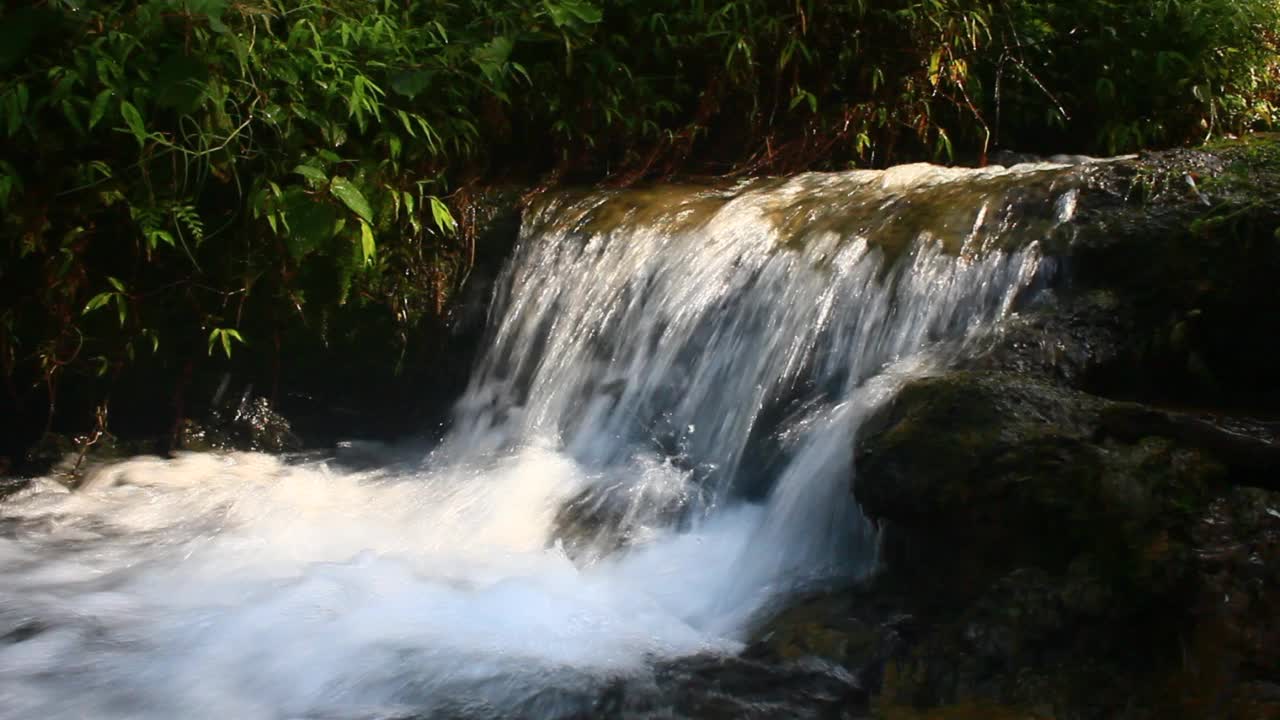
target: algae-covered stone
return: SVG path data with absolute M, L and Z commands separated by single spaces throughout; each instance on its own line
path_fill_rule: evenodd
M 1204 450 L 1162 437 L 1119 438 L 1109 430 L 1130 415 L 1145 412 L 1137 406 L 1110 402 L 1023 375 L 958 373 L 917 381 L 907 386 L 876 421 L 859 448 L 854 494 L 868 514 L 936 540 L 940 546 L 962 541 L 968 554 L 988 567 L 1005 562 L 1029 562 L 1060 570 L 1084 551 L 1104 556 L 1117 581 L 1146 584 L 1162 573 L 1147 566 L 1150 545 L 1185 514 L 1206 503 L 1211 485 L 1224 479 L 1224 466 Z

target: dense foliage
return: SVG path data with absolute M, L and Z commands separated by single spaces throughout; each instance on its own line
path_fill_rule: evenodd
M 1280 0 L 849 0 L 322 0 L 10 0 L 0 12 L 0 350 L 4 415 L 51 422 L 61 386 L 73 381 L 99 395 L 133 367 L 171 396 L 196 369 L 242 356 L 274 373 L 299 334 L 340 343 L 374 343 L 396 368 L 395 337 L 403 347 L 422 325 L 441 316 L 475 260 L 469 201 L 478 187 L 501 178 L 557 180 L 612 177 L 621 183 L 678 172 L 765 172 L 956 155 L 981 160 L 992 148 L 1108 152 L 1187 142 L 1272 124 L 1280 101 Z M 91 415 L 95 401 L 72 411 Z

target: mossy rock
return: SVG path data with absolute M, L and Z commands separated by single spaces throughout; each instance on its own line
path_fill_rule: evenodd
M 1232 503 L 1232 520 L 1210 518 L 1224 493 L 1259 493 L 1233 488 L 1233 484 L 1264 479 L 1276 447 L 1235 427 L 1220 428 L 1199 418 L 1087 395 L 1043 374 L 961 371 L 914 381 L 871 420 L 859 444 L 853 492 L 867 513 L 884 527 L 883 571 L 860 592 L 909 598 L 906 612 L 920 612 L 917 637 L 888 658 L 878 698 L 884 708 L 929 712 L 990 704 L 1041 717 L 1095 719 L 1114 717 L 1125 705 L 1139 700 L 1137 717 L 1198 717 L 1182 699 L 1164 704 L 1160 688 L 1177 672 L 1183 638 L 1195 636 L 1215 614 L 1195 607 L 1216 597 L 1241 597 L 1239 580 L 1219 593 L 1206 581 L 1204 528 L 1238 528 L 1266 548 L 1265 516 Z M 798 624 L 799 645 L 831 646 L 830 629 L 853 625 L 829 620 L 808 636 Z M 1233 634 L 1253 658 L 1271 658 L 1253 632 Z M 1249 578 L 1249 564 L 1237 561 L 1229 578 Z M 1232 684 L 1210 678 L 1203 681 L 1220 694 Z M 1266 692 L 1246 696 L 1238 702 L 1264 703 Z M 1164 715 L 1143 712 L 1168 705 Z
M 1114 438 L 1108 429 L 1142 408 L 1103 400 L 1036 379 L 1008 373 L 985 374 L 961 372 L 912 382 L 875 420 L 859 448 L 854 495 L 870 516 L 916 531 L 946 548 L 960 542 L 970 560 L 990 566 L 1025 563 L 1061 570 L 1082 552 L 1098 553 L 1114 566 L 1117 582 L 1147 583 L 1160 573 L 1146 566 L 1147 548 L 1182 517 L 1206 503 L 1210 487 L 1224 477 L 1224 467 L 1203 451 L 1162 437 Z
M 1078 213 L 1071 225 L 1071 242 L 1055 251 L 1065 270 L 1064 281 L 1074 293 L 1104 290 L 1122 301 L 1131 330 L 1103 374 L 1093 376 L 1085 387 L 1107 395 L 1154 402 L 1237 408 L 1255 412 L 1280 412 L 1280 383 L 1276 383 L 1272 358 L 1280 353 L 1280 293 L 1275 292 L 1274 279 L 1280 272 L 1280 137 L 1260 135 L 1198 151 L 1181 150 L 1146 155 L 1133 162 L 1100 165 L 1093 182 L 1081 195 Z

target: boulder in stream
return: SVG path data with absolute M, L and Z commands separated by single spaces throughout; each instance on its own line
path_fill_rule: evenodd
M 1261 136 L 1205 152 L 1176 151 L 1098 165 L 1077 198 L 1078 208 L 1069 226 L 1045 249 L 1059 269 L 1050 286 L 993 335 L 973 344 L 957 368 L 911 382 L 858 433 L 852 493 L 881 531 L 880 569 L 859 584 L 801 599 L 762 628 L 749 654 L 781 660 L 817 656 L 842 665 L 870 692 L 872 712 L 885 718 L 1239 718 L 1280 718 L 1280 385 L 1274 377 L 1280 330 L 1280 140 Z

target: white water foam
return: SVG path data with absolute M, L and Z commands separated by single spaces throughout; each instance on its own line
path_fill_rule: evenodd
M 874 560 L 874 540 L 848 496 L 855 436 L 864 419 L 905 381 L 945 361 L 957 346 L 1000 320 L 1035 276 L 1040 256 L 1034 241 L 1064 219 L 1070 189 L 1061 170 L 1043 167 L 966 172 L 917 167 L 886 172 L 810 175 L 725 189 L 554 200 L 533 213 L 495 309 L 492 344 L 459 408 L 455 430 L 426 460 L 369 471 L 241 453 L 135 459 L 101 468 L 75 493 L 46 478 L 0 509 L 0 718 L 239 718 L 459 716 L 553 716 L 581 709 L 561 692 L 587 693 L 614 678 L 643 676 L 657 659 L 739 651 L 760 614 L 798 587 L 868 571 Z

